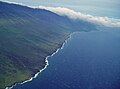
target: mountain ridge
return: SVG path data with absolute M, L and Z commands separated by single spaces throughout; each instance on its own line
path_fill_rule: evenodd
M 39 70 L 44 68 L 46 64 L 45 59 L 45 58 L 53 53 L 59 48 L 61 47 L 63 43 L 69 36 L 72 32 L 82 31 L 86 31 L 97 30 L 96 25 L 83 21 L 72 20 L 68 18 L 65 16 L 60 16 L 54 13 L 47 10 L 41 9 L 35 9 L 24 6 L 2 2 L 0 0 L 0 72 L 1 70 L 0 79 L 0 89 L 4 89 L 4 88 L 12 85 L 13 84 L 27 80 L 34 76 Z

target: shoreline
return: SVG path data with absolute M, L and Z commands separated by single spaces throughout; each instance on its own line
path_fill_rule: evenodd
M 37 72 L 34 76 L 29 79 L 22 82 L 18 82 L 17 84 L 17 82 L 12 85 L 5 88 L 6 89 L 11 89 L 18 85 L 19 83 L 21 85 L 31 81 L 36 78 L 37 78 L 37 77 L 40 73 L 46 69 L 49 64 L 48 62 L 48 58 L 54 56 L 57 52 L 58 54 L 59 50 L 63 49 L 68 40 L 69 40 L 74 33 L 77 33 L 75 32 L 71 32 L 69 35 L 64 41 L 60 47 L 55 50 L 57 51 L 55 51 L 50 55 L 48 55 L 45 59 L 45 63 L 46 63 L 44 68 L 43 66 L 43 68 L 38 71 L 40 72 Z

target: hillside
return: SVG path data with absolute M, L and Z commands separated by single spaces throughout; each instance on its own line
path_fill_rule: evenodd
M 30 78 L 36 74 L 40 69 L 44 68 L 45 64 L 45 58 L 49 55 L 50 55 L 60 47 L 61 47 L 62 43 L 67 39 L 72 32 L 79 31 L 85 31 L 96 30 L 96 27 L 92 24 L 87 22 L 74 20 L 75 21 L 73 21 L 68 18 L 64 16 L 60 16 L 52 12 L 46 10 L 40 9 L 35 9 L 24 6 L 17 5 L 13 4 L 3 3 L 5 2 L 0 2 L 0 89 L 2 89 L 13 84 L 17 82 L 21 82 Z

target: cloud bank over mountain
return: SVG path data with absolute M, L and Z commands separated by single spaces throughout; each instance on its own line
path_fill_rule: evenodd
M 94 23 L 99 25 L 103 25 L 109 27 L 120 27 L 120 19 L 116 19 L 112 18 L 104 17 L 95 16 L 87 14 L 83 14 L 79 12 L 77 12 L 73 10 L 67 8 L 61 7 L 50 7 L 42 6 L 38 6 L 33 8 L 39 8 L 49 10 L 55 13 L 60 15 L 69 17 L 70 19 L 77 20 L 75 19 L 83 20 Z
M 63 7 L 55 7 L 41 6 L 28 6 L 26 7 L 34 8 L 38 8 L 48 10 L 53 12 L 57 14 L 62 16 L 66 16 L 71 19 L 76 20 L 77 19 L 78 20 L 82 20 L 90 22 L 95 24 L 102 25 L 109 27 L 120 27 L 120 19 L 108 18 L 110 17 L 104 16 L 106 17 L 95 16 L 88 14 L 84 14 L 80 12 L 77 12 L 71 9 Z M 10 3 L 17 4 L 25 6 L 27 6 L 21 3 L 12 2 L 6 1 L 6 2 Z

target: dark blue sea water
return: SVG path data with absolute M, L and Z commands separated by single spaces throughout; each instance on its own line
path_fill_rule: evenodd
M 41 73 L 40 74 L 37 78 L 30 82 L 26 83 L 22 85 L 18 85 L 12 89 L 120 89 L 120 30 L 114 30 L 116 29 L 113 30 L 109 30 L 94 32 L 85 32 L 75 33 L 72 37 L 72 38 L 68 40 L 67 44 L 65 44 L 64 49 L 60 50 L 57 54 L 56 53 L 53 57 L 49 58 L 49 64 L 48 68 Z

